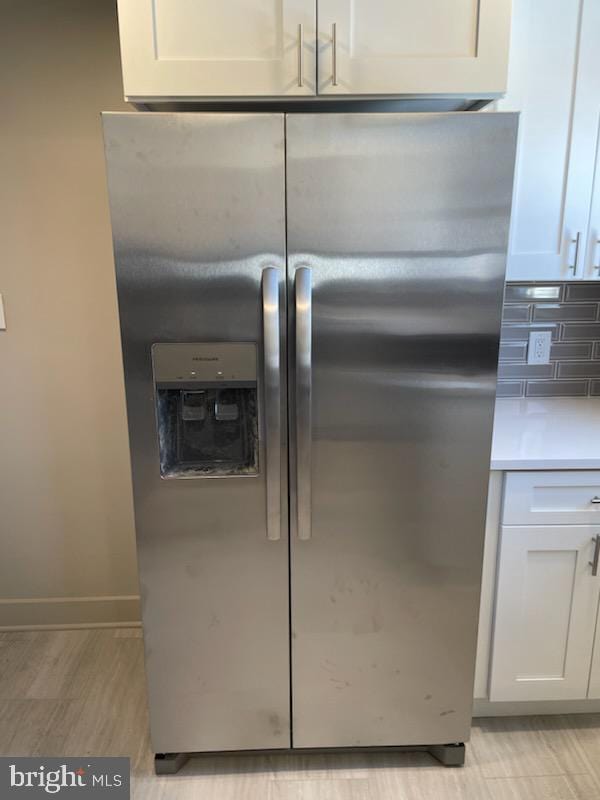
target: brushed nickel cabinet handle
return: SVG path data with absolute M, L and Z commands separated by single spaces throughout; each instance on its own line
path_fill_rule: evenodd
M 332 86 L 338 86 L 337 69 L 337 24 L 332 22 L 332 30 L 331 34 L 332 44 Z
M 593 504 L 600 504 L 600 497 L 596 496 L 594 496 L 591 500 L 590 502 Z
M 576 275 L 577 271 L 579 252 L 581 233 L 577 231 L 576 237 L 570 241 L 572 242 L 570 243 L 575 244 L 575 251 L 573 263 L 568 265 L 569 270 L 571 270 L 574 277 Z
M 597 262 L 593 267 L 600 276 L 600 239 L 597 239 L 595 243 L 595 247 L 597 255 Z
M 312 454 L 312 282 L 311 269 L 301 266 L 295 272 L 295 311 L 296 315 L 295 330 L 296 364 L 295 384 L 296 416 L 296 449 L 297 467 L 296 471 L 297 493 L 297 534 L 299 539 L 306 540 L 311 539 L 311 476 Z
M 301 22 L 298 26 L 298 86 L 303 88 L 303 73 L 304 69 L 303 67 L 304 61 L 303 46 L 303 25 Z
M 588 562 L 592 569 L 592 576 L 597 576 L 600 557 L 600 535 L 591 538 L 595 545 L 594 550 L 593 561 Z
M 280 364 L 279 297 L 279 270 L 272 267 L 264 269 L 262 276 L 263 346 L 265 416 L 266 486 L 267 520 L 267 538 L 274 541 L 279 540 L 281 535 L 281 409 Z

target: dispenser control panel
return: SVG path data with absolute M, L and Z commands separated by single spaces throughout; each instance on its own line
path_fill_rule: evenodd
M 239 385 L 249 385 L 256 384 L 257 374 L 257 360 L 256 345 L 252 343 L 157 343 L 152 346 L 152 355 L 155 384 L 199 382 L 218 384 L 224 382 Z

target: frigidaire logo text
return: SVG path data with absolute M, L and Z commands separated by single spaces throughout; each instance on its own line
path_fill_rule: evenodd
M 219 358 L 215 356 L 210 357 L 198 356 L 193 356 L 192 359 L 193 361 L 208 362 L 214 362 L 219 360 Z
M 24 771 L 18 770 L 14 764 L 10 764 L 10 784 L 11 788 L 33 789 L 32 788 L 42 789 L 49 794 L 56 794 L 65 788 L 72 788 L 89 786 L 99 788 L 113 788 L 122 786 L 122 776 L 118 774 L 113 775 L 90 773 L 82 767 L 72 771 L 64 764 L 53 770 L 48 770 L 41 764 L 37 770 Z

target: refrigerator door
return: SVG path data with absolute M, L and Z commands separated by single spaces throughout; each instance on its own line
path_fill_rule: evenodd
M 106 114 L 104 125 L 124 359 L 152 740 L 156 752 L 205 751 L 289 747 L 289 643 L 285 369 L 285 322 L 284 118 L 280 115 Z
M 292 688 L 293 740 L 294 747 L 382 746 L 463 742 L 469 737 L 486 500 L 496 380 L 496 369 L 517 123 L 516 114 L 297 115 L 287 118 L 288 277 L 290 318 L 291 546 Z

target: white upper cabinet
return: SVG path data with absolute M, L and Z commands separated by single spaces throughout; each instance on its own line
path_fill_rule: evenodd
M 582 30 L 581 55 L 580 54 L 581 72 L 586 75 L 582 91 L 581 103 L 586 105 L 580 111 L 586 115 L 587 126 L 592 132 L 591 141 L 587 149 L 593 151 L 593 165 L 586 164 L 585 169 L 594 176 L 592 203 L 584 252 L 582 252 L 583 262 L 582 277 L 586 280 L 600 280 L 600 63 L 598 59 L 598 50 L 600 39 L 600 2 L 588 0 L 585 17 L 585 26 Z
M 600 24 L 600 1 L 590 0 L 514 0 L 507 92 L 505 98 L 498 102 L 498 109 L 521 112 L 507 276 L 508 280 L 565 280 L 598 278 L 600 270 L 594 268 L 600 257 L 595 241 L 600 230 L 600 198 L 596 199 L 592 224 L 590 215 L 598 139 L 598 117 L 600 109 L 600 70 L 597 59 Z
M 379 95 L 402 94 L 410 95 L 437 94 L 473 95 L 487 97 L 505 92 L 510 22 L 510 0 L 377 0 L 318 0 L 319 52 L 318 62 L 319 90 L 320 94 Z
M 600 148 L 598 148 L 596 153 L 594 188 L 588 235 L 588 240 L 585 258 L 583 275 L 585 280 L 598 280 L 600 277 Z
M 129 100 L 276 97 L 331 95 L 443 95 L 479 98 L 495 97 L 505 91 L 510 21 L 510 0 L 288 0 L 118 0 L 120 33 L 125 95 Z M 319 86 L 315 85 L 318 60 Z
M 119 0 L 118 4 L 124 91 L 127 99 L 222 97 L 249 97 L 314 95 L 316 91 L 315 25 L 316 17 L 315 0 Z

